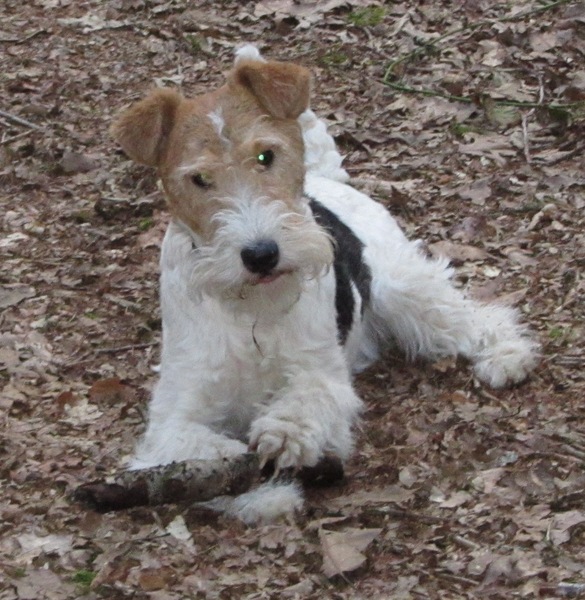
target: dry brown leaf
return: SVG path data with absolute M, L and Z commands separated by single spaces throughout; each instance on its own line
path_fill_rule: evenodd
M 472 480 L 472 486 L 486 494 L 492 493 L 496 488 L 499 481 L 506 473 L 506 469 L 498 467 L 497 468 L 489 469 L 482 471 Z
M 371 529 L 363 529 L 349 528 L 339 532 L 320 530 L 319 537 L 324 560 L 322 569 L 325 575 L 330 578 L 340 574 L 354 571 L 365 563 L 366 557 L 362 552 L 381 534 L 382 529 L 375 528 Z
M 446 258 L 455 264 L 460 264 L 469 261 L 482 261 L 490 256 L 485 250 L 474 246 L 454 243 L 447 240 L 443 240 L 429 245 L 428 247 L 432 255 L 436 258 Z
M 550 538 L 554 545 L 558 546 L 569 541 L 571 537 L 571 530 L 572 528 L 585 522 L 585 512 L 581 510 L 571 510 L 566 512 L 556 514 L 553 518 L 550 528 Z
M 0 310 L 4 309 L 10 306 L 13 306 L 28 298 L 31 298 L 35 296 L 36 292 L 34 288 L 25 286 L 9 286 L 11 287 L 0 286 Z
M 121 383 L 120 378 L 112 378 L 96 381 L 91 387 L 89 391 L 89 397 L 91 401 L 99 405 L 110 405 L 126 403 L 133 401 L 135 397 L 135 391 L 128 386 Z
M 69 151 L 65 151 L 59 165 L 65 174 L 73 174 L 90 172 L 94 170 L 99 166 L 96 160 L 84 154 Z

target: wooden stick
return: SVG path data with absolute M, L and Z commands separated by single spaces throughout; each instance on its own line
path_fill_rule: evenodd
M 33 132 L 29 131 L 25 131 L 20 133 L 9 138 L 7 138 L 0 140 L 0 146 L 8 145 L 19 139 L 20 139 L 29 135 Z
M 220 460 L 188 460 L 151 468 L 131 471 L 122 471 L 114 475 L 111 482 L 97 481 L 79 486 L 72 494 L 72 499 L 101 512 L 125 509 L 137 506 L 153 506 L 171 503 L 186 503 L 203 502 L 222 495 L 237 495 L 246 491 L 259 480 L 272 476 L 281 481 L 288 481 L 297 476 L 304 485 L 321 487 L 333 485 L 344 478 L 344 468 L 338 457 L 324 456 L 319 463 L 313 467 L 303 467 L 297 472 L 287 470 L 274 476 L 274 466 L 271 461 L 261 472 L 259 456 L 255 453 L 246 453 L 232 458 Z
M 38 130 L 42 130 L 43 128 L 31 122 L 1 110 L 0 111 L 0 116 L 16 124 L 30 128 Z
M 257 454 L 248 453 L 228 459 L 208 460 L 189 460 L 151 468 L 117 473 L 111 482 L 98 481 L 82 485 L 73 493 L 73 499 L 99 511 L 105 512 L 138 506 L 188 502 L 201 502 L 223 495 L 238 495 L 249 489 L 259 476 L 259 460 Z

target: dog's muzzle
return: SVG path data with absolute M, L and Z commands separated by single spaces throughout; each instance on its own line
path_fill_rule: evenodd
M 278 244 L 273 240 L 260 240 L 243 248 L 240 253 L 242 261 L 247 270 L 254 274 L 267 275 L 271 273 L 278 264 L 280 255 Z

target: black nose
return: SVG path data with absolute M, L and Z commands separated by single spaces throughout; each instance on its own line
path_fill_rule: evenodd
M 268 273 L 275 268 L 279 260 L 279 248 L 276 242 L 272 240 L 261 240 L 245 247 L 241 251 L 241 256 L 243 263 L 248 270 L 253 273 Z

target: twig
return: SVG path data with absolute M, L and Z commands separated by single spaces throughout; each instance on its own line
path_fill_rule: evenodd
M 467 31 L 472 32 L 478 29 L 500 23 L 513 22 L 524 18 L 533 14 L 538 14 L 555 8 L 559 6 L 575 0 L 556 0 L 548 4 L 513 15 L 494 19 L 490 19 L 476 23 L 468 23 L 444 34 L 427 42 L 421 47 L 409 52 L 394 60 L 386 69 L 383 79 L 383 83 L 388 83 L 388 78 L 392 73 L 395 67 L 401 63 L 425 53 L 430 47 L 434 47 L 439 43 L 452 36 Z
M 519 20 L 531 15 L 536 14 L 550 10 L 564 4 L 567 4 L 575 0 L 556 0 L 554 1 L 536 8 L 532 8 L 528 10 L 509 17 L 503 17 L 497 21 L 504 22 L 510 22 Z
M 474 580 L 470 578 L 458 575 L 442 570 L 437 573 L 439 577 L 456 583 L 460 583 L 466 585 L 470 585 L 475 587 L 478 585 L 478 581 Z
M 385 85 L 402 92 L 445 98 L 449 100 L 467 103 L 474 103 L 474 99 L 467 97 L 461 97 L 434 91 L 411 87 L 389 81 L 396 66 L 427 52 L 431 48 L 448 38 L 463 32 L 472 32 L 478 29 L 498 23 L 503 23 L 517 21 L 534 14 L 539 14 L 574 0 L 556 0 L 545 5 L 510 16 L 487 20 L 477 23 L 468 23 L 427 42 L 422 46 L 395 59 L 386 69 L 382 81 Z M 503 101 L 494 100 L 495 105 L 525 108 L 535 108 L 542 106 L 541 102 L 535 103 L 501 100 Z M 559 110 L 581 107 L 585 106 L 584 101 L 566 104 L 556 104 L 544 105 L 550 110 L 561 109 Z
M 200 502 L 224 495 L 237 495 L 246 491 L 262 477 L 270 476 L 270 467 L 261 470 L 259 456 L 255 453 L 247 453 L 229 458 L 213 460 L 187 460 L 145 469 L 131 471 L 126 470 L 115 473 L 111 481 L 96 481 L 79 486 L 72 494 L 72 499 L 101 511 L 117 510 L 146 505 L 153 506 L 171 503 Z M 303 467 L 296 474 L 303 484 L 313 486 L 328 486 L 339 481 L 344 475 L 342 462 L 336 457 L 325 456 L 313 467 Z M 287 481 L 295 476 L 289 469 L 273 476 L 282 481 Z
M 398 519 L 414 520 L 426 524 L 430 525 L 444 523 L 446 519 L 443 519 L 429 515 L 425 515 L 421 513 L 391 506 L 385 506 L 382 510 L 385 514 Z
M 112 354 L 134 350 L 147 348 L 156 346 L 160 342 L 148 342 L 146 343 L 133 344 L 107 348 L 97 348 L 83 355 L 77 360 L 72 361 L 63 365 L 63 367 L 68 368 L 92 361 L 97 359 L 97 355 L 102 354 Z
M 392 82 L 384 81 L 385 85 L 391 88 L 401 92 L 421 95 L 425 96 L 440 97 L 452 101 L 456 101 L 466 103 L 474 103 L 474 100 L 468 97 L 457 96 L 441 92 L 408 86 Z
M 113 483 L 98 481 L 80 486 L 73 494 L 73 499 L 100 511 L 119 510 L 137 506 L 206 501 L 218 496 L 240 494 L 248 490 L 260 474 L 258 454 L 248 453 L 229 459 L 184 461 L 147 469 L 121 472 L 115 475 Z
M 522 123 L 523 145 L 524 154 L 527 164 L 531 164 L 532 160 L 530 154 L 529 142 L 528 127 L 528 121 L 529 117 L 533 114 L 535 109 L 531 109 L 527 114 L 522 117 Z
M 7 145 L 17 140 L 27 136 L 31 134 L 33 132 L 29 131 L 25 131 L 13 136 L 2 140 L 0 142 L 0 146 Z
M 531 110 L 522 117 L 522 125 L 523 139 L 524 153 L 527 163 L 531 164 L 532 161 L 530 153 L 529 140 L 528 125 L 528 121 L 535 112 L 536 108 L 532 108 Z M 544 99 L 544 88 L 542 78 L 539 78 L 539 97 L 538 104 L 541 105 Z
M 585 143 L 580 143 L 582 144 L 577 144 L 573 150 L 565 152 L 560 156 L 555 157 L 557 158 L 550 159 L 545 161 L 546 166 L 550 166 L 555 165 L 559 163 L 575 156 L 581 156 L 585 149 Z
M 389 87 L 405 93 L 409 93 L 427 96 L 443 98 L 452 101 L 461 102 L 469 104 L 474 103 L 477 101 L 469 97 L 457 96 L 437 91 L 420 88 L 416 88 L 392 82 L 383 82 Z M 560 104 L 542 104 L 538 102 L 513 101 L 505 100 L 497 100 L 493 99 L 494 105 L 522 108 L 545 108 L 549 110 L 568 110 L 576 108 L 585 108 L 585 101 L 580 101 L 572 103 Z
M 545 585 L 540 588 L 540 593 L 541 597 L 549 597 L 558 596 L 570 598 L 577 598 L 582 597 L 585 592 L 585 583 L 561 582 L 555 585 L 553 584 Z
M 0 110 L 0 116 L 16 124 L 27 127 L 33 129 L 39 130 L 43 130 L 43 128 L 31 122 L 11 114 L 4 111 Z
M 22 38 L 8 38 L 0 39 L 0 42 L 17 44 L 19 45 L 25 43 L 31 39 L 43 33 L 48 33 L 46 29 L 40 29 L 30 34 L 29 34 Z
M 160 342 L 146 342 L 148 343 L 133 344 L 120 346 L 116 347 L 106 348 L 99 348 L 94 351 L 97 354 L 107 354 L 130 351 L 128 350 L 142 349 L 155 346 Z
M 481 547 L 474 542 L 462 536 L 458 535 L 454 535 L 452 538 L 455 543 L 464 548 L 470 550 L 476 550 Z
M 384 75 L 383 80 L 384 83 L 388 83 L 388 79 L 396 66 L 410 59 L 416 58 L 418 56 L 427 52 L 429 48 L 434 46 L 440 42 L 452 36 L 467 30 L 472 31 L 485 25 L 488 22 L 480 22 L 482 23 L 469 24 L 446 33 L 434 39 L 429 41 L 423 46 L 401 56 L 394 60 L 387 68 Z

